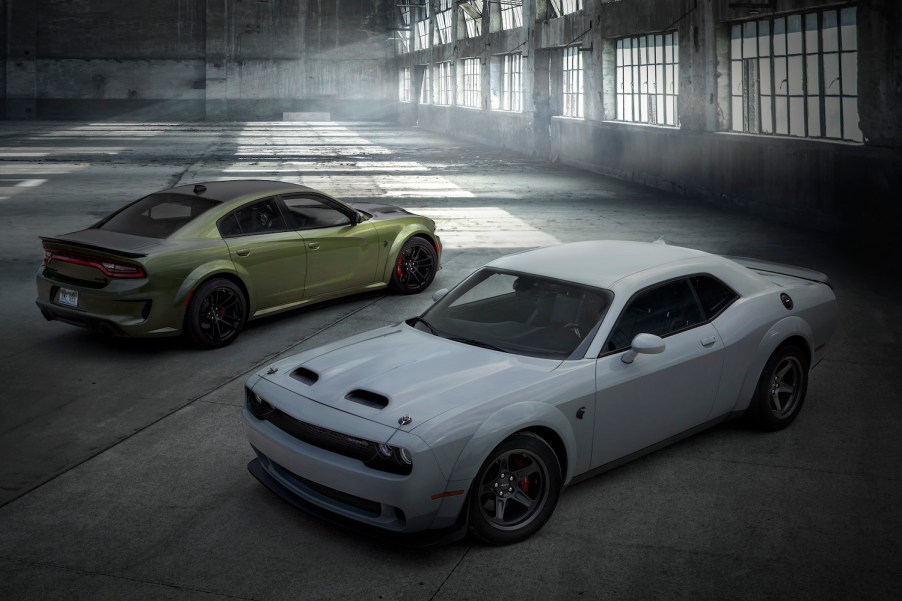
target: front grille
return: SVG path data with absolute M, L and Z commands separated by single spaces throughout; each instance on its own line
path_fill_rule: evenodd
M 268 421 L 276 427 L 304 442 L 335 453 L 365 462 L 375 459 L 378 453 L 378 448 L 376 443 L 337 432 L 299 420 L 292 417 L 264 401 L 258 403 L 252 392 L 246 391 L 246 403 L 249 411 L 259 419 Z
M 331 488 L 302 477 L 279 466 L 286 473 L 299 483 L 315 492 L 341 504 L 352 507 L 376 517 L 381 514 L 381 506 L 379 503 L 340 491 Z

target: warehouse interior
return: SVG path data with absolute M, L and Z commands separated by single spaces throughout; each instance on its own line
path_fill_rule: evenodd
M 898 587 L 902 549 L 902 426 L 898 268 L 898 194 L 902 165 L 902 5 L 892 0 L 156 0 L 0 0 L 0 282 L 4 392 L 0 392 L 0 599 L 333 599 L 451 599 L 513 593 L 525 599 L 891 598 Z M 566 490 L 553 518 L 537 536 L 512 547 L 494 548 L 469 540 L 424 552 L 401 549 L 330 526 L 295 510 L 261 487 L 244 467 L 253 455 L 241 432 L 242 383 L 277 358 L 418 314 L 431 304 L 432 291 L 453 285 L 487 261 L 524 248 L 603 238 L 654 241 L 811 267 L 832 277 L 840 309 L 839 326 L 825 361 L 812 373 L 807 406 L 791 429 L 766 435 L 730 422 Z M 34 305 L 34 274 L 42 259 L 39 237 L 81 229 L 135 198 L 179 184 L 244 178 L 275 179 L 308 185 L 341 199 L 393 203 L 436 220 L 445 248 L 442 268 L 428 292 L 408 298 L 373 292 L 255 322 L 232 347 L 202 353 L 178 339 L 110 339 L 43 318 Z

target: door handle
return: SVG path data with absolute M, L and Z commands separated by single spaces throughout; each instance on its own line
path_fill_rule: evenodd
M 247 249 L 240 249 L 236 251 L 237 256 L 245 257 L 249 255 L 251 250 Z
M 312 250 L 316 250 L 320 248 L 320 243 L 316 242 L 310 242 L 309 244 L 308 242 L 308 247 Z
M 716 342 L 716 338 L 715 336 L 712 336 L 704 338 L 701 341 L 701 345 L 707 347 L 711 346 L 712 345 Z

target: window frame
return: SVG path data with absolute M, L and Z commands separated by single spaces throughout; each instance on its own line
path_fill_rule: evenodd
M 482 109 L 482 104 L 481 81 L 482 75 L 481 62 L 479 58 L 466 58 L 461 60 L 463 69 L 461 84 L 462 84 L 461 97 L 461 107 L 473 109 Z
M 651 125 L 662 127 L 679 127 L 679 33 L 675 30 L 665 32 L 618 38 L 615 43 L 615 121 Z M 657 90 L 658 82 L 664 90 Z M 629 90 L 624 89 L 626 85 L 630 86 Z M 637 90 L 636 81 L 640 82 Z M 663 112 L 663 119 L 658 118 Z M 654 92 L 650 89 L 653 84 Z
M 585 119 L 584 103 L 585 99 L 584 80 L 585 70 L 583 64 L 581 45 L 572 45 L 564 48 L 562 59 L 562 103 L 561 116 L 576 119 Z M 575 75 L 575 86 L 573 73 Z
M 522 53 L 518 52 L 506 54 L 502 56 L 501 98 L 501 110 L 513 112 L 523 112 L 523 82 Z M 513 69 L 516 62 L 516 70 Z

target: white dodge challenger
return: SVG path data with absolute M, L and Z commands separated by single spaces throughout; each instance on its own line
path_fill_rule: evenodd
M 766 431 L 787 427 L 797 416 L 805 400 L 809 371 L 822 360 L 836 324 L 836 301 L 827 276 L 816 271 L 750 259 L 731 258 L 664 244 L 595 240 L 547 247 L 500 258 L 481 268 L 450 291 L 437 291 L 434 304 L 419 316 L 298 354 L 262 369 L 247 380 L 244 419 L 248 438 L 257 455 L 248 468 L 258 479 L 283 498 L 314 515 L 410 545 L 434 544 L 462 538 L 468 531 L 493 545 L 519 542 L 540 529 L 553 512 L 562 488 L 738 415 Z

